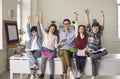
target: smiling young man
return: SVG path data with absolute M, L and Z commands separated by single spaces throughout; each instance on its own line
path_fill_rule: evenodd
M 70 79 L 74 79 L 74 78 L 71 67 L 70 60 L 70 54 L 69 49 L 74 46 L 75 32 L 75 30 L 71 28 L 70 27 L 71 22 L 70 21 L 69 19 L 64 19 L 63 22 L 64 28 L 59 29 L 59 41 L 64 40 L 64 42 L 63 43 L 59 45 L 59 49 L 58 54 L 61 58 L 63 71 L 63 79 L 67 79 L 67 69 L 70 73 Z

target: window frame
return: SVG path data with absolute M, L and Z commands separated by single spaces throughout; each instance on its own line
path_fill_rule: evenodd
M 21 29 L 22 27 L 22 0 L 17 0 L 17 19 L 18 29 Z M 19 9 L 19 13 L 18 12 Z M 19 20 L 18 18 L 19 16 Z M 18 7 L 19 5 L 19 8 Z
M 119 13 L 120 1 L 119 4 L 117 0 L 117 29 L 116 28 L 117 32 L 117 41 L 120 41 L 120 22 L 119 24 L 120 20 L 120 15 L 118 13 Z

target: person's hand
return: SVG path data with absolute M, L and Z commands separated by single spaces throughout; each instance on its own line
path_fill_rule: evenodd
M 62 43 L 66 42 L 67 39 L 63 39 L 59 42 Z
M 100 13 L 101 17 L 104 17 L 104 11 L 102 9 Z
M 74 12 L 76 22 L 77 20 L 78 22 L 78 15 L 80 15 L 76 12 Z
M 32 17 L 28 16 L 28 23 L 31 23 L 31 18 Z
M 89 9 L 85 9 L 85 12 L 88 16 L 90 14 L 90 10 Z
M 37 14 L 35 17 L 36 22 L 38 23 L 39 20 L 39 16 Z
M 43 12 L 41 10 L 39 13 L 39 20 L 41 24 L 42 22 Z

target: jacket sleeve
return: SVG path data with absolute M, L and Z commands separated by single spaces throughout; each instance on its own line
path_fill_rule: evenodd
M 38 34 L 42 40 L 42 31 L 41 33 L 40 23 L 38 21 L 37 26 Z
M 90 25 L 89 23 L 86 27 L 86 30 L 87 34 L 91 34 L 90 33 L 92 30 Z
M 32 36 L 30 29 L 30 24 L 27 23 L 27 32 L 30 39 L 31 34 Z

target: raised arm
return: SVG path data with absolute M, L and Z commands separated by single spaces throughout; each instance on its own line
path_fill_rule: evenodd
M 90 10 L 89 9 L 85 9 L 86 17 L 86 24 L 89 25 L 90 25 L 89 14 L 90 14 Z
M 75 37 L 77 37 L 78 33 L 78 15 L 80 15 L 76 12 L 74 12 L 75 20 Z
M 104 20 L 105 22 L 104 13 L 102 9 L 100 13 L 101 17 L 101 24 L 102 30 L 104 27 Z
M 28 18 L 27 27 L 27 32 L 29 36 L 29 38 L 32 34 L 30 30 L 31 21 L 31 17 L 29 15 L 28 17 L 27 20 Z
M 36 23 L 37 25 L 38 34 L 42 39 L 42 33 L 40 28 L 39 17 L 40 16 L 35 16 Z
M 43 21 L 43 13 L 41 12 L 39 12 L 39 21 L 41 30 L 43 34 L 46 34 L 47 33 L 43 27 L 43 23 L 42 25 Z

